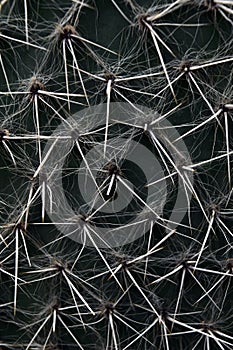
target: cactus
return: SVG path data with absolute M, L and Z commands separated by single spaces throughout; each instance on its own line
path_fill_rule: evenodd
M 1 148 L 0 249 L 0 348 L 34 350 L 107 349 L 124 350 L 129 349 L 192 350 L 233 349 L 232 282 L 233 263 L 232 200 L 232 119 L 233 115 L 232 62 L 233 0 L 177 0 L 173 1 L 129 0 L 36 0 L 0 0 L 1 23 L 0 38 L 0 144 Z

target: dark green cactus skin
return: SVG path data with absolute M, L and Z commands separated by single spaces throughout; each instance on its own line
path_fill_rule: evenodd
M 233 189 L 232 185 L 233 125 L 233 69 L 233 2 L 225 0 L 179 0 L 175 1 L 119 0 L 0 0 L 0 220 L 0 349 L 52 350 L 91 349 L 123 350 L 127 349 L 192 350 L 233 349 L 233 293 L 232 282 L 233 260 Z M 75 222 L 82 234 L 83 244 L 64 236 L 48 212 L 59 213 L 65 202 L 53 203 L 57 194 L 50 189 L 54 169 L 49 176 L 44 172 L 45 158 L 55 157 L 55 143 L 64 142 L 64 147 L 71 139 L 74 144 L 65 157 L 62 172 L 62 183 L 67 201 L 75 214 L 63 224 L 67 227 Z M 79 172 L 93 181 L 89 165 L 96 171 L 95 184 L 102 188 L 104 180 L 110 187 L 111 179 L 115 181 L 111 191 L 106 186 L 102 192 L 105 202 L 114 203 L 120 196 L 120 184 L 124 189 L 125 201 L 132 195 L 133 199 L 125 210 L 103 215 L 101 209 L 94 214 L 93 203 L 86 203 L 78 178 Z M 146 170 L 126 159 L 130 140 L 150 151 L 157 161 L 162 172 L 154 175 L 164 183 L 157 187 L 158 197 L 147 206 L 149 190 Z M 86 113 L 73 128 L 69 123 L 85 109 L 104 103 L 111 103 L 121 103 L 132 111 L 132 118 L 126 123 L 110 120 L 109 128 L 103 123 L 101 131 L 96 131 L 97 118 Z M 97 239 L 93 227 L 106 229 L 118 241 L 116 227 L 122 227 L 126 235 L 136 233 L 136 239 L 125 238 L 126 244 L 98 246 L 89 246 L 86 240 Z M 115 148 L 117 157 L 107 157 L 105 166 L 100 165 L 105 156 L 104 147 L 91 164 L 87 162 L 89 152 L 102 143 L 110 144 L 121 137 L 124 141 Z M 177 150 L 179 141 L 172 139 L 159 119 L 170 124 L 170 130 L 176 130 L 188 151 L 180 157 Z M 179 210 L 185 214 L 179 222 L 171 224 L 179 191 L 181 183 L 185 200 Z M 150 124 L 152 122 L 160 136 L 155 142 Z M 69 129 L 69 133 L 56 133 L 62 123 Z M 136 216 L 139 224 L 133 226 L 130 232 L 127 228 Z M 167 192 L 163 203 L 161 198 L 165 185 Z M 150 110 L 153 114 L 139 113 L 139 106 L 144 111 Z M 131 192 L 124 183 L 134 183 Z M 159 216 L 154 212 L 162 206 Z M 84 193 L 91 190 L 84 185 Z

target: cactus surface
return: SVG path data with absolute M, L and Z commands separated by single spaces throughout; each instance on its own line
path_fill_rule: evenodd
M 0 350 L 47 350 L 98 349 L 114 350 L 202 350 L 233 349 L 233 224 L 232 155 L 233 151 L 233 0 L 0 0 L 0 273 Z

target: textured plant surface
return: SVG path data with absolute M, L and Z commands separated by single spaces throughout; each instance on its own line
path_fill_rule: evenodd
M 132 349 L 197 349 L 233 349 L 233 290 L 232 286 L 233 252 L 232 124 L 233 110 L 232 64 L 233 0 L 178 0 L 174 1 L 120 0 L 0 0 L 0 59 L 0 258 L 0 349 L 58 349 Z

